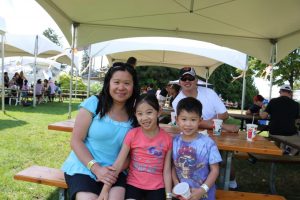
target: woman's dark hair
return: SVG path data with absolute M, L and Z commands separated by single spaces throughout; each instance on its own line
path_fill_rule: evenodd
M 43 83 L 42 82 L 41 79 L 38 79 L 37 82 L 39 84 Z
M 202 117 L 202 105 L 200 101 L 193 97 L 187 97 L 183 99 L 182 99 L 179 101 L 176 109 L 177 111 L 177 116 L 183 111 L 185 111 L 189 113 L 194 112 L 192 113 L 196 113 L 199 117 Z
M 152 107 L 158 112 L 159 112 L 160 108 L 160 106 L 158 100 L 154 94 L 143 94 L 137 99 L 134 110 L 135 113 L 137 108 L 141 103 L 145 103 L 144 102 L 148 104 Z M 137 121 L 134 123 L 138 124 Z M 159 118 L 158 120 L 158 125 L 159 123 Z
M 129 118 L 133 123 L 132 123 L 134 126 L 134 114 L 133 110 L 134 106 L 136 100 L 139 96 L 140 91 L 139 90 L 138 81 L 135 69 L 129 65 L 125 63 L 120 62 L 116 62 L 109 69 L 105 76 L 104 81 L 103 87 L 101 91 L 98 96 L 99 100 L 96 111 L 96 113 L 99 113 L 101 119 L 107 113 L 108 113 L 111 108 L 113 104 L 113 100 L 109 92 L 110 82 L 111 79 L 114 73 L 118 71 L 126 71 L 131 74 L 133 81 L 133 93 L 130 98 L 126 101 L 125 105 Z

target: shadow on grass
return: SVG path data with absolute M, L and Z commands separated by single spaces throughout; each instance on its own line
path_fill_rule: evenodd
M 41 104 L 40 104 L 35 107 L 31 106 L 27 107 L 21 106 L 23 105 L 15 106 L 6 106 L 6 111 L 13 112 L 18 111 L 16 112 L 33 113 L 42 113 L 47 114 L 47 113 L 51 114 L 62 115 L 67 114 L 69 110 L 69 103 L 67 102 L 62 103 L 58 102 L 47 102 L 49 103 Z M 78 110 L 78 105 L 81 103 L 79 102 L 72 102 L 72 111 Z
M 28 122 L 19 120 L 1 120 L 0 118 L 0 130 L 2 130 L 10 128 L 15 128 L 17 126 L 22 126 L 28 124 Z

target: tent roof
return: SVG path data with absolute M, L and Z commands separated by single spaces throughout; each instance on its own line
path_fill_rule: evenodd
M 141 37 L 137 38 L 118 39 L 91 45 L 91 57 L 98 56 L 107 55 L 110 62 L 119 61 L 126 62 L 127 59 L 132 56 L 136 57 L 138 61 L 138 65 L 151 65 L 164 66 L 176 68 L 181 68 L 184 66 L 194 66 L 198 75 L 204 77 L 207 71 L 206 69 L 208 66 L 210 75 L 214 70 L 214 69 L 223 63 L 233 66 L 242 70 L 246 70 L 246 54 L 227 48 L 215 45 L 210 43 L 186 39 L 159 37 Z
M 283 58 L 290 52 L 300 46 L 300 0 L 253 0 L 249 1 L 243 0 L 176 0 L 151 0 L 153 1 L 144 0 L 136 1 L 132 0 L 114 1 L 108 0 L 87 2 L 78 0 L 71 1 L 65 0 L 36 0 L 53 18 L 66 36 L 67 40 L 71 43 L 71 25 L 75 22 L 79 24 L 77 32 L 77 46 L 79 47 L 97 42 L 121 38 L 148 36 L 161 36 L 185 38 L 211 42 L 220 45 L 239 50 L 257 58 L 269 64 L 272 51 L 272 43 L 277 42 L 277 61 Z

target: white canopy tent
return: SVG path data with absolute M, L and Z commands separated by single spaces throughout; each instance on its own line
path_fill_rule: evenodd
M 154 0 L 150 1 L 144 0 L 137 1 L 129 0 L 124 0 L 117 3 L 114 1 L 95 1 L 88 3 L 84 1 L 52 0 L 36 0 L 52 17 L 61 29 L 70 43 L 72 39 L 71 25 L 76 28 L 77 45 L 79 47 L 98 42 L 122 38 L 149 36 L 159 36 L 185 38 L 205 41 L 235 49 L 244 52 L 261 60 L 266 63 L 271 62 L 271 56 L 274 56 L 275 63 L 285 57 L 288 53 L 297 48 L 300 44 L 300 0 L 288 0 L 284 1 L 280 0 L 253 0 L 249 1 L 241 0 L 237 0 L 233 1 L 229 0 L 179 0 L 175 1 L 171 0 Z M 277 49 L 276 54 L 272 51 L 275 45 Z
M 106 55 L 111 63 L 117 61 L 125 62 L 131 56 L 137 57 L 138 65 L 154 65 L 181 68 L 184 66 L 194 66 L 198 75 L 208 79 L 207 73 L 208 71 L 210 75 L 222 62 L 242 70 L 246 70 L 246 54 L 240 52 L 235 50 L 205 42 L 197 41 L 188 39 L 184 39 L 163 37 L 139 37 L 137 38 L 118 39 L 99 43 L 91 45 L 91 57 Z
M 6 33 L 2 36 L 1 46 L 3 47 L 2 54 L 2 77 L 3 82 L 4 64 L 4 56 L 35 56 L 34 67 L 36 72 L 36 64 L 37 56 L 44 57 L 48 57 L 57 55 L 64 52 L 64 50 L 58 46 L 42 35 L 17 35 Z M 4 112 L 5 108 L 4 101 L 4 92 L 2 92 L 2 111 Z M 0 27 L 2 27 L 4 23 L 4 19 L 0 18 Z M 37 105 L 36 104 L 36 100 L 37 99 L 33 98 L 33 106 Z M 62 57 L 62 61 L 66 61 L 66 57 Z M 4 91 L 4 84 L 2 84 L 2 91 Z M 36 82 L 36 78 L 34 75 L 34 82 Z M 34 95 L 35 93 L 35 86 L 34 88 Z
M 253 0 L 249 1 L 241 0 L 180 0 L 176 1 L 170 0 L 154 0 L 150 1 L 144 0 L 137 1 L 129 0 L 124 0 L 117 3 L 113 1 L 96 1 L 89 3 L 82 1 L 71 2 L 67 0 L 36 0 L 52 17 L 60 28 L 70 43 L 72 42 L 72 48 L 79 47 L 98 42 L 121 38 L 154 36 L 177 37 L 205 41 L 235 49 L 246 53 L 274 66 L 279 61 L 300 45 L 300 0 L 288 0 L 284 1 L 280 0 Z M 271 72 L 270 96 L 271 98 L 272 80 L 272 74 Z

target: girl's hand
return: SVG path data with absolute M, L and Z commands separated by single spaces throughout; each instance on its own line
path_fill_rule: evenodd
M 114 184 L 117 180 L 118 175 L 116 174 L 115 170 L 112 166 L 106 167 L 99 166 L 98 164 L 94 164 L 92 168 L 92 172 L 96 175 L 97 179 L 97 181 L 100 181 L 110 186 Z
M 198 200 L 202 198 L 202 196 L 206 194 L 206 193 L 203 189 L 199 188 L 199 189 L 192 188 L 191 190 L 191 194 L 190 198 L 187 199 L 190 200 Z
M 102 190 L 97 200 L 108 200 L 109 195 L 109 191 L 104 191 Z

